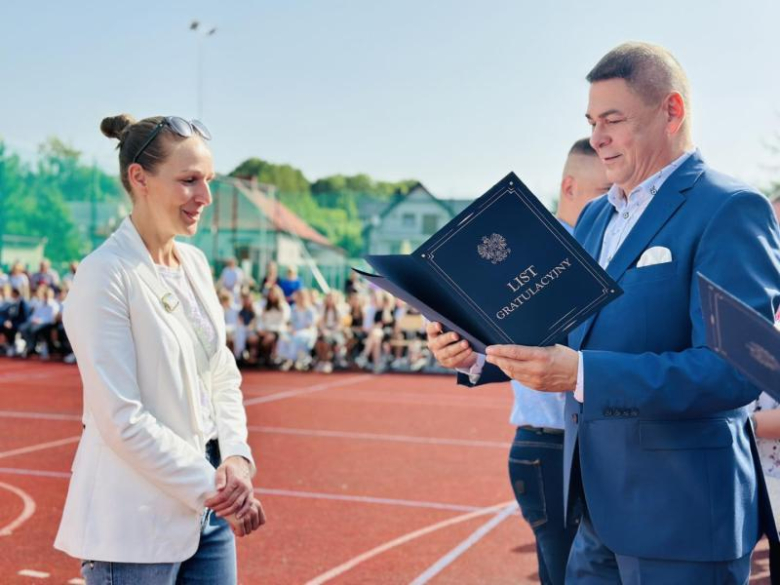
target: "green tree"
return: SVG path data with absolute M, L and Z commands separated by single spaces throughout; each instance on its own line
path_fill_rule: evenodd
M 408 192 L 418 181 L 412 180 L 393 182 L 376 181 L 366 174 L 348 176 L 339 174 L 326 177 L 310 183 L 301 171 L 289 165 L 277 165 L 258 158 L 251 158 L 243 162 L 231 172 L 231 176 L 248 179 L 256 178 L 258 182 L 276 186 L 278 200 L 330 240 L 334 244 L 345 249 L 353 257 L 363 252 L 362 226 L 359 216 L 359 207 L 366 200 L 390 201 L 395 194 Z
M 9 153 L 4 144 L 0 141 L 0 180 L 1 206 L 0 232 L 7 234 L 35 236 L 47 239 L 46 255 L 56 262 L 66 261 L 80 257 L 80 240 L 64 198 L 57 177 L 58 172 L 70 172 L 66 167 L 74 162 L 66 157 L 61 161 L 51 160 L 38 160 L 38 168 L 34 170 L 22 163 L 17 155 Z
M 42 177 L 47 177 L 58 184 L 66 201 L 85 201 L 93 199 L 97 202 L 120 201 L 127 197 L 118 178 L 107 174 L 95 165 L 86 165 L 81 162 L 81 152 L 73 148 L 55 137 L 51 137 L 39 147 L 38 174 Z
M 286 164 L 279 165 L 257 158 L 250 158 L 243 162 L 229 174 L 234 177 L 245 178 L 256 178 L 259 182 L 276 186 L 279 191 L 286 194 L 311 194 L 309 182 L 300 170 Z

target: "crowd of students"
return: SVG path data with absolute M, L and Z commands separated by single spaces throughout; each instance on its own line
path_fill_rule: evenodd
M 377 373 L 390 369 L 398 371 L 419 371 L 431 365 L 430 355 L 426 347 L 423 317 L 406 305 L 380 290 L 368 288 L 353 273 L 342 291 L 332 290 L 323 295 L 319 290 L 305 288 L 293 268 L 288 269 L 285 278 L 280 278 L 275 262 L 269 263 L 265 277 L 257 285 L 246 278 L 232 260 L 222 272 L 217 284 L 220 299 L 225 315 L 229 344 L 239 364 L 245 367 L 263 367 L 302 371 L 311 370 L 327 373 L 337 370 L 356 369 L 369 369 Z
M 275 262 L 269 263 L 265 277 L 258 283 L 245 276 L 234 260 L 230 260 L 222 271 L 216 285 L 226 321 L 228 343 L 240 366 L 330 373 L 335 370 L 365 369 L 378 373 L 385 371 L 418 371 L 435 366 L 426 347 L 424 321 L 420 314 L 381 290 L 369 288 L 353 273 L 342 291 L 332 290 L 325 294 L 316 289 L 305 288 L 294 268 L 287 269 L 284 279 L 280 277 Z M 0 269 L 0 353 L 23 358 L 34 354 L 45 360 L 56 356 L 69 363 L 75 362 L 62 322 L 68 291 L 78 266 L 75 262 L 62 279 L 45 259 L 37 272 L 31 273 L 19 262 L 12 265 L 7 274 Z
M 35 353 L 45 360 L 53 353 L 59 354 L 66 363 L 74 363 L 75 359 L 62 323 L 62 317 L 66 303 L 67 294 L 77 268 L 77 263 L 72 263 L 68 272 L 62 279 L 52 267 L 47 259 L 40 263 L 38 271 L 30 274 L 21 263 L 14 263 L 7 274 L 0 269 L 0 351 L 7 356 L 18 356 L 24 358 Z

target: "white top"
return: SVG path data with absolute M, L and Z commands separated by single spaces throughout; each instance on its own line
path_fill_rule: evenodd
M 37 303 L 30 318 L 31 322 L 37 325 L 44 325 L 53 324 L 57 315 L 59 314 L 60 310 L 59 304 L 54 300 L 48 300 Z
M 155 265 L 159 275 L 179 300 L 186 315 L 192 326 L 197 338 L 197 342 L 201 344 L 209 358 L 214 356 L 218 348 L 218 335 L 215 326 L 209 318 L 204 308 L 194 292 L 191 284 L 181 267 L 173 268 L 161 265 Z M 201 406 L 202 424 L 206 441 L 218 438 L 214 409 L 211 394 L 199 377 L 198 383 Z
M 18 274 L 13 274 L 9 276 L 9 281 L 12 287 L 15 288 L 21 292 L 29 288 L 29 280 L 25 273 L 20 273 Z
M 258 330 L 278 333 L 286 330 L 288 322 L 290 318 L 290 307 L 285 303 L 281 303 L 279 309 L 264 309 L 258 321 Z
M 244 280 L 243 270 L 237 267 L 235 268 L 225 267 L 222 272 L 220 278 L 223 286 L 231 291 Z

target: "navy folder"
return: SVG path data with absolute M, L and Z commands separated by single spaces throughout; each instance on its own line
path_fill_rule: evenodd
M 543 346 L 563 341 L 568 332 L 623 292 L 619 287 L 547 210 L 514 173 L 510 173 L 443 227 L 410 255 L 369 255 L 364 258 L 378 274 L 371 274 L 357 270 L 363 277 L 414 307 L 430 320 L 442 323 L 445 329 L 458 332 L 476 351 L 484 352 L 486 345 L 511 344 Z
M 739 371 L 754 384 L 780 402 L 780 333 L 769 320 L 741 301 L 699 273 L 700 296 L 707 339 L 707 345 Z

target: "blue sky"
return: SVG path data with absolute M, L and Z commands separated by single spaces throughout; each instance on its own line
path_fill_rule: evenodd
M 217 171 L 227 172 L 250 155 L 299 167 L 310 180 L 334 173 L 367 173 L 381 180 L 417 178 L 441 197 L 475 197 L 512 169 L 542 198 L 556 193 L 565 152 L 574 140 L 589 133 L 584 117 L 587 100 L 586 73 L 606 51 L 625 40 L 645 40 L 668 46 L 683 64 L 693 87 L 694 139 L 708 161 L 721 170 L 760 186 L 771 180 L 773 157 L 765 146 L 780 129 L 780 2 L 769 0 L 658 1 L 639 3 L 594 0 L 587 2 L 393 0 L 385 3 L 362 0 L 162 2 L 35 1 L 7 3 L 0 9 L 0 135 L 12 149 L 30 158 L 47 135 L 63 138 L 110 172 L 117 168 L 112 143 L 98 132 L 101 117 L 126 111 L 138 117 L 160 114 L 197 115 L 197 42 L 203 42 L 203 119 L 215 136 L 212 145 Z M 213 37 L 201 39 L 187 28 L 192 18 L 219 29 Z

